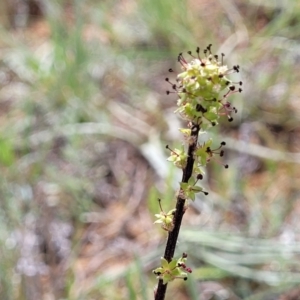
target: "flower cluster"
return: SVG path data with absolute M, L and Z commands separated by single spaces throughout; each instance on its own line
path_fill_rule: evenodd
M 166 79 L 172 86 L 172 91 L 167 91 L 167 94 L 174 92 L 178 94 L 179 98 L 177 103 L 178 107 L 177 112 L 185 119 L 189 121 L 194 122 L 200 125 L 203 130 L 207 129 L 210 125 L 214 126 L 218 124 L 218 120 L 221 115 L 226 115 L 229 121 L 233 121 L 231 114 L 238 111 L 227 100 L 231 94 L 243 91 L 240 87 L 243 82 L 232 82 L 228 77 L 230 74 L 239 72 L 239 66 L 237 65 L 230 69 L 223 63 L 224 54 L 222 54 L 220 59 L 218 55 L 213 55 L 211 51 L 211 43 L 204 51 L 205 58 L 200 57 L 200 51 L 199 46 L 196 51 L 197 56 L 194 56 L 190 50 L 188 53 L 193 59 L 188 63 L 180 52 L 178 60 L 182 67 L 183 72 L 177 75 L 177 84 L 172 83 L 167 77 Z M 224 90 L 225 92 L 220 98 L 220 95 Z M 174 72 L 171 68 L 169 71 Z
M 153 271 L 154 274 L 158 276 L 156 277 L 163 280 L 163 284 L 165 284 L 176 279 L 182 279 L 187 280 L 187 273 L 192 273 L 192 272 L 191 268 L 187 267 L 185 263 L 187 258 L 187 254 L 183 253 L 181 257 L 178 259 L 173 259 L 169 262 L 164 258 L 162 256 L 161 261 L 161 266 L 154 270 Z
M 169 238 L 174 231 L 177 235 L 176 238 L 171 238 L 176 242 L 179 230 L 173 230 L 178 223 L 176 222 L 177 214 L 181 216 L 177 219 L 181 219 L 187 207 L 185 203 L 186 200 L 195 200 L 195 194 L 201 192 L 206 195 L 208 194 L 202 187 L 197 185 L 204 175 L 204 167 L 212 160 L 218 161 L 217 156 L 222 157 L 224 154 L 223 146 L 225 146 L 225 142 L 221 142 L 220 147 L 214 148 L 212 138 L 199 144 L 198 135 L 204 133 L 209 127 L 217 125 L 221 116 L 226 116 L 230 122 L 233 120 L 232 115 L 238 111 L 228 100 L 229 96 L 237 92 L 241 92 L 242 81 L 234 82 L 229 79 L 229 75 L 240 72 L 238 64 L 229 69 L 223 62 L 224 54 L 220 56 L 211 54 L 211 43 L 204 51 L 204 57 L 200 58 L 200 49 L 196 48 L 196 55 L 193 55 L 191 51 L 188 52 L 192 59 L 189 63 L 180 52 L 178 59 L 182 69 L 181 73 L 177 75 L 176 83 L 172 83 L 168 77 L 166 80 L 171 86 L 172 90 L 167 91 L 167 94 L 176 93 L 178 96 L 177 104 L 178 108 L 175 112 L 179 113 L 182 118 L 187 121 L 187 128 L 181 128 L 180 131 L 183 135 L 185 144 L 178 149 L 173 150 L 168 146 L 165 147 L 171 152 L 168 160 L 183 171 L 183 175 L 178 194 L 177 203 L 184 203 L 184 206 L 176 206 L 176 210 L 174 209 L 166 213 L 162 209 L 160 203 L 161 213 L 154 215 L 159 219 L 154 223 L 161 223 L 163 229 L 169 232 Z M 166 258 L 161 258 L 161 266 L 153 271 L 162 281 L 164 285 L 176 278 L 187 279 L 187 273 L 191 273 L 191 269 L 187 268 L 185 264 L 187 255 L 185 254 L 177 260 L 172 257 L 174 252 Z M 220 163 L 227 169 L 229 165 Z M 168 71 L 173 72 L 172 68 Z
M 174 226 L 173 221 L 174 216 L 176 209 L 173 209 L 171 210 L 167 213 L 164 212 L 161 205 L 161 199 L 158 199 L 160 208 L 161 210 L 159 214 L 155 214 L 155 217 L 159 219 L 155 221 L 154 224 L 162 224 L 161 226 L 164 230 L 168 231 L 172 231 Z
M 232 122 L 232 113 L 236 113 L 237 109 L 228 101 L 229 96 L 233 94 L 241 91 L 242 81 L 234 82 L 229 79 L 229 75 L 233 73 L 238 73 L 240 69 L 238 65 L 228 68 L 224 63 L 224 53 L 220 56 L 211 54 L 211 43 L 204 51 L 204 57 L 200 58 L 200 51 L 199 46 L 196 50 L 196 57 L 190 50 L 188 53 L 193 59 L 189 62 L 185 59 L 182 53 L 179 54 L 178 61 L 181 65 L 183 72 L 177 75 L 176 84 L 172 83 L 167 77 L 166 80 L 172 86 L 172 90 L 166 94 L 175 93 L 179 96 L 177 103 L 178 109 L 176 110 L 184 120 L 188 120 L 188 128 L 180 128 L 187 146 L 192 145 L 198 137 L 192 134 L 192 130 L 196 124 L 201 129 L 200 134 L 210 127 L 217 125 L 220 117 L 224 115 Z M 221 157 L 224 155 L 224 150 L 220 149 L 226 144 L 223 141 L 218 149 L 212 149 L 212 139 L 210 139 L 202 144 L 196 143 L 195 149 L 193 153 L 195 161 L 193 169 L 193 174 L 195 178 L 199 175 L 204 175 L 203 167 L 209 162 L 217 155 Z M 168 145 L 167 148 L 171 151 L 169 161 L 173 162 L 176 167 L 184 169 L 186 166 L 188 155 L 183 144 L 181 149 L 172 150 Z M 195 185 L 197 181 L 196 179 L 190 179 L 188 183 L 181 184 L 181 193 L 187 199 L 195 199 L 194 193 L 203 192 L 202 188 Z M 223 167 L 228 168 L 226 164 Z M 171 68 L 169 71 L 174 72 Z

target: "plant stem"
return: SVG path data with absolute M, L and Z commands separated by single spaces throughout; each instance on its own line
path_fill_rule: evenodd
M 165 250 L 164 257 L 169 263 L 172 260 L 175 250 L 180 229 L 182 220 L 185 210 L 185 199 L 181 197 L 182 193 L 179 192 L 177 199 L 175 215 L 174 216 L 174 226 L 173 231 L 169 232 Z M 193 122 L 191 130 L 191 138 L 193 138 L 193 143 L 189 145 L 187 162 L 186 166 L 183 170 L 182 182 L 187 183 L 191 176 L 193 172 L 193 168 L 195 160 L 194 157 L 194 152 L 196 148 L 198 139 L 198 135 L 200 130 L 200 126 Z M 155 297 L 155 300 L 165 300 L 165 295 L 167 288 L 167 284 L 163 284 L 163 280 L 159 280 L 159 281 Z

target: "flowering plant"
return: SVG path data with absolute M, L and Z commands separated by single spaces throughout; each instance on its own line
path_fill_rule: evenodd
M 183 173 L 177 197 L 176 207 L 167 213 L 164 213 L 159 199 L 161 212 L 155 215 L 158 219 L 155 223 L 162 223 L 162 228 L 168 232 L 168 236 L 164 256 L 161 260 L 161 266 L 155 269 L 153 272 L 159 280 L 158 286 L 155 290 L 155 300 L 164 300 L 166 290 L 168 282 L 178 278 L 187 280 L 187 274 L 193 271 L 185 265 L 187 254 L 184 253 L 181 258 L 175 260 L 174 255 L 182 219 L 187 206 L 187 201 L 191 200 L 195 201 L 195 194 L 201 192 L 208 196 L 208 192 L 204 191 L 203 187 L 198 185 L 198 181 L 202 179 L 205 174 L 204 169 L 207 164 L 218 156 L 222 157 L 224 154 L 223 146 L 225 146 L 225 142 L 221 142 L 220 146 L 216 149 L 212 149 L 213 142 L 211 138 L 202 143 L 198 143 L 198 136 L 213 126 L 217 126 L 221 116 L 226 116 L 230 122 L 233 120 L 232 115 L 238 111 L 228 100 L 230 95 L 238 92 L 242 92 L 241 86 L 243 82 L 233 82 L 228 77 L 233 73 L 238 73 L 240 68 L 237 64 L 230 69 L 223 63 L 224 53 L 220 56 L 211 54 L 211 43 L 204 51 L 204 57 L 200 57 L 200 48 L 196 48 L 196 55 L 193 55 L 191 51 L 187 53 L 192 57 L 189 63 L 185 58 L 181 52 L 178 56 L 178 61 L 181 65 L 182 71 L 176 78 L 176 83 L 171 82 L 169 78 L 166 78 L 172 89 L 166 92 L 168 95 L 174 93 L 178 95 L 177 105 L 178 107 L 176 111 L 187 123 L 187 128 L 181 128 L 180 131 L 184 137 L 184 143 L 180 149 L 173 150 L 168 146 L 165 147 L 170 151 L 170 156 L 168 160 L 181 169 Z M 228 168 L 228 164 L 223 164 L 224 168 Z M 172 68 L 168 71 L 173 72 Z

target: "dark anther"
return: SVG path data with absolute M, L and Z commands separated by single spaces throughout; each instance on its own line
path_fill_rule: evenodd
M 239 66 L 237 65 L 235 66 L 233 66 L 233 70 L 237 72 L 238 74 L 239 70 Z
M 232 91 L 236 90 L 235 89 L 235 86 L 233 85 L 228 88 Z
M 224 53 L 221 53 L 222 58 L 221 60 L 222 66 L 223 64 L 223 59 L 225 55 Z
M 227 169 L 229 168 L 229 165 L 227 164 L 223 166 Z
M 174 72 L 173 69 L 170 68 L 168 71 L 170 72 Z
M 196 51 L 197 55 L 199 60 L 200 60 L 202 66 L 205 66 L 203 65 L 202 65 L 202 61 L 199 54 L 200 52 L 200 48 L 198 47 L 197 46 Z
M 201 104 L 197 104 L 196 107 L 196 111 L 200 112 L 205 113 L 207 112 L 207 108 L 206 110 Z
M 204 51 L 205 56 L 206 55 L 208 51 L 209 53 L 210 54 L 211 54 L 211 50 L 212 44 L 211 45 L 210 43 Z
M 221 143 L 221 146 L 225 146 L 226 144 L 223 140 Z
M 206 196 L 210 193 L 206 192 L 203 192 L 205 196 L 206 194 Z
M 203 179 L 203 175 L 202 174 L 198 174 L 197 177 L 198 180 L 202 180 Z
M 186 268 L 186 264 L 184 263 L 179 263 L 178 266 L 185 269 Z

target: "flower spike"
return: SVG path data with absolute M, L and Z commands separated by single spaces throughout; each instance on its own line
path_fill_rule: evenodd
M 173 82 L 168 77 L 164 79 L 171 87 L 167 94 L 177 94 L 177 112 L 187 123 L 186 128 L 179 128 L 184 138 L 183 144 L 173 151 L 167 144 L 166 148 L 170 151 L 169 161 L 182 170 L 182 178 L 179 190 L 176 194 L 176 208 L 165 213 L 161 206 L 161 202 L 159 198 L 160 213 L 155 215 L 157 219 L 156 223 L 160 223 L 168 234 L 164 257 L 161 258 L 161 265 L 152 272 L 160 279 L 154 294 L 156 300 L 164 300 L 167 284 L 177 278 L 185 280 L 192 271 L 186 264 L 187 255 L 183 253 L 181 258 L 175 260 L 174 255 L 183 216 L 188 207 L 188 200 L 194 201 L 197 193 L 208 194 L 203 187 L 198 185 L 205 175 L 205 168 L 209 162 L 213 160 L 221 164 L 225 169 L 229 166 L 218 160 L 223 159 L 225 142 L 221 142 L 219 147 L 214 148 L 212 139 L 199 139 L 199 136 L 212 126 L 217 126 L 221 117 L 227 117 L 229 122 L 233 121 L 232 115 L 238 111 L 229 101 L 231 95 L 242 92 L 242 81 L 233 81 L 229 78 L 231 74 L 240 72 L 240 65 L 235 65 L 229 69 L 224 62 L 224 54 L 217 55 L 212 52 L 212 44 L 209 44 L 201 54 L 200 47 L 196 47 L 196 54 L 188 50 L 189 59 L 185 59 L 184 55 L 180 52 L 177 58 L 182 70 Z M 173 68 L 168 71 L 174 73 Z

